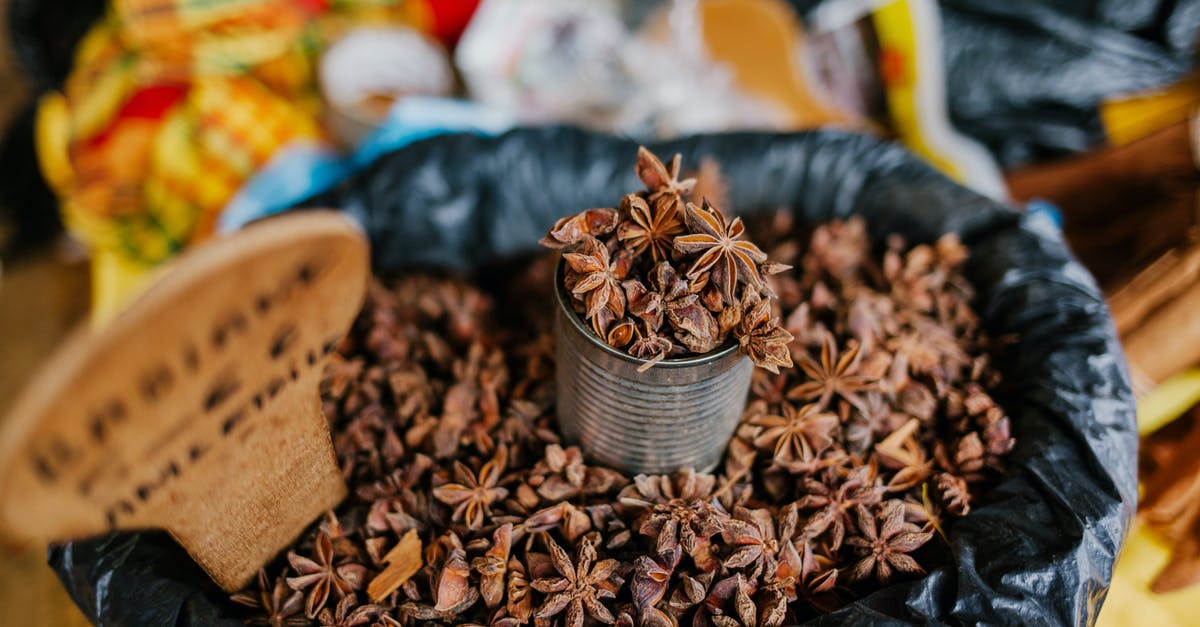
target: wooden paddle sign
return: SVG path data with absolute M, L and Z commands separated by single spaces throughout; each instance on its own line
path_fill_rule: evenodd
M 13 535 L 43 542 L 78 538 L 118 529 L 166 528 L 224 590 L 237 590 L 324 511 L 335 507 L 346 495 L 317 390 L 328 354 L 349 329 L 362 303 L 369 274 L 368 250 L 363 234 L 350 220 L 332 211 L 313 211 L 272 218 L 185 254 L 135 303 L 100 331 L 81 330 L 54 356 L 18 402 L 0 434 L 0 524 Z

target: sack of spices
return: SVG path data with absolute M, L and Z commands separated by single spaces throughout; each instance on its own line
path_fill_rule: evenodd
M 744 133 L 693 137 L 650 147 L 659 154 L 683 153 L 693 164 L 709 158 L 721 164 L 724 204 L 743 216 L 784 207 L 792 209 L 799 224 L 817 224 L 858 214 L 875 242 L 897 233 L 913 243 L 932 242 L 944 233 L 956 233 L 971 252 L 964 271 L 975 287 L 981 324 L 993 337 L 1016 338 L 995 364 L 1007 383 L 998 401 L 1011 419 L 1016 444 L 1004 475 L 969 514 L 947 529 L 950 560 L 926 575 L 895 583 L 815 620 L 818 624 L 946 623 L 951 624 L 1092 624 L 1099 610 L 1136 501 L 1136 437 L 1132 396 L 1118 341 L 1098 288 L 1051 228 L 951 183 L 902 149 L 860 136 L 820 131 L 801 135 Z M 361 221 L 370 237 L 375 271 L 383 277 L 430 266 L 464 272 L 538 250 L 537 242 L 556 219 L 588 207 L 609 207 L 621 191 L 639 188 L 631 164 L 637 145 L 627 140 L 565 128 L 521 129 L 496 137 L 460 134 L 432 138 L 390 154 L 347 184 L 307 204 L 340 207 Z M 239 624 L 223 593 L 164 534 L 119 534 L 53 547 L 50 560 L 76 601 L 99 624 L 178 625 Z

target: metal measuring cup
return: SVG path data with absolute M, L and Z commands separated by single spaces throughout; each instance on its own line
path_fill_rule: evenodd
M 557 307 L 555 327 L 556 360 L 557 417 L 564 436 L 570 442 L 579 444 L 584 454 L 592 460 L 630 473 L 665 474 L 688 467 L 707 473 L 718 464 L 745 408 L 753 365 L 734 343 L 704 355 L 661 361 L 643 372 L 637 371 L 647 360 L 636 358 L 608 345 L 573 311 L 561 279 L 561 262 L 555 279 Z

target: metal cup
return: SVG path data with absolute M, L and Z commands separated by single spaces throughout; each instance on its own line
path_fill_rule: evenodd
M 632 473 L 665 474 L 687 467 L 706 472 L 717 466 L 745 407 L 753 366 L 735 343 L 701 356 L 663 360 L 641 373 L 638 368 L 647 363 L 610 346 L 594 334 L 572 309 L 560 279 L 556 279 L 557 313 L 555 326 L 556 358 L 557 418 L 567 441 L 579 444 L 584 454 L 596 462 Z M 561 277 L 561 263 L 556 277 Z

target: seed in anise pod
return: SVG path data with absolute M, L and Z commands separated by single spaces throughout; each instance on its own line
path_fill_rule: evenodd
M 507 568 L 510 556 L 513 526 L 510 522 L 497 528 L 493 534 L 492 544 L 484 556 L 474 559 L 471 566 L 480 574 L 479 590 L 485 604 L 490 608 L 496 608 L 502 603 L 505 589 Z

